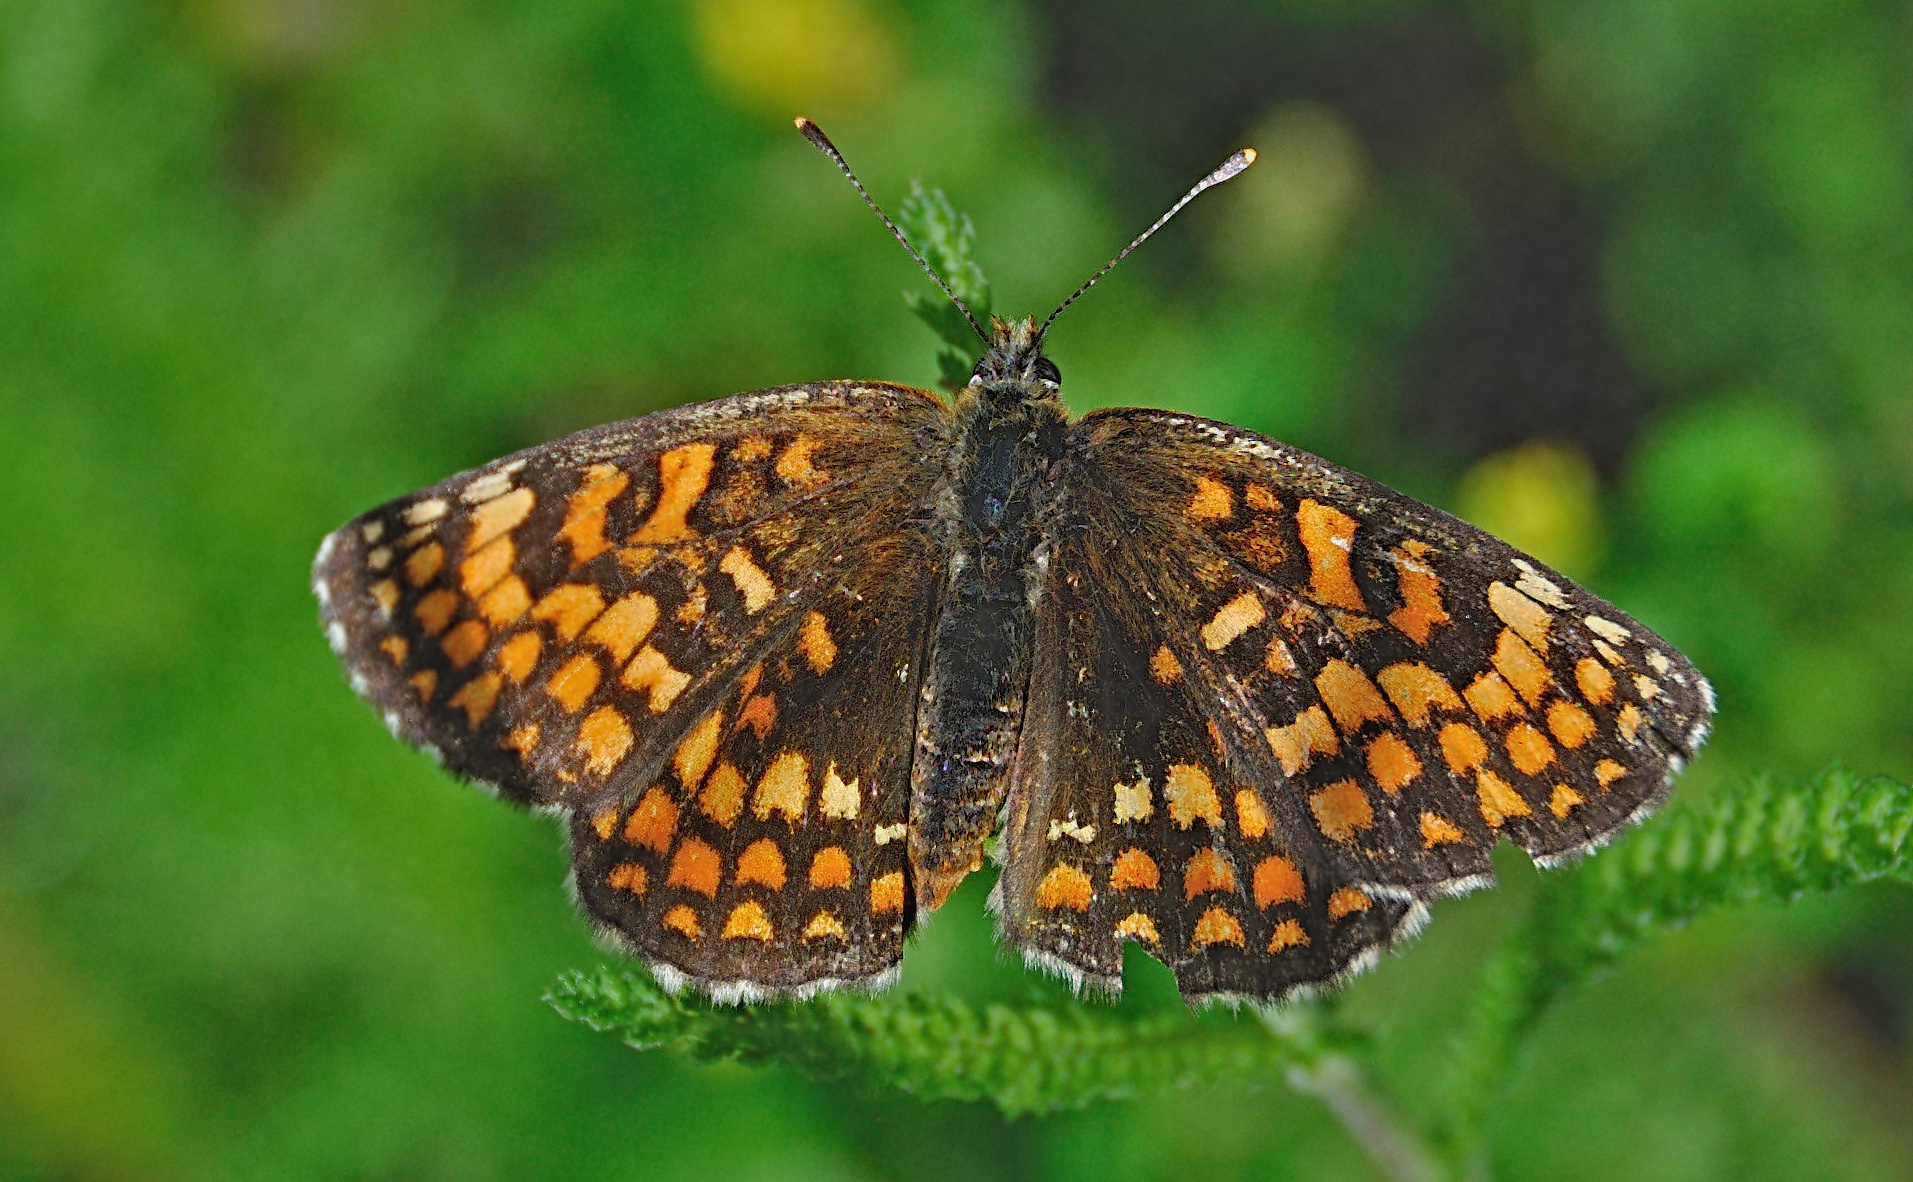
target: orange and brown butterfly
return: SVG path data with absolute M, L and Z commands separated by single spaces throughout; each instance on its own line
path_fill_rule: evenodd
M 324 626 L 356 689 L 403 739 L 509 799 L 566 817 L 577 895 L 594 923 L 672 985 L 734 1001 L 893 981 L 911 928 L 978 867 L 995 834 L 1001 935 L 1034 962 L 1107 992 L 1120 989 L 1123 943 L 1134 941 L 1171 968 L 1186 996 L 1275 998 L 1359 968 L 1422 920 L 1427 900 L 1488 883 L 1491 846 L 1505 836 L 1545 865 L 1589 851 L 1653 807 L 1705 736 L 1714 700 L 1701 674 L 1648 628 L 1492 536 L 1323 460 L 1226 424 L 1156 410 L 1107 410 L 1071 421 L 1043 343 L 1049 321 L 993 322 L 972 379 L 952 400 L 892 383 L 832 380 L 761 391 L 609 425 L 517 453 L 371 511 L 326 538 L 314 567 Z M 1253 160 L 1245 150 L 1201 182 L 1174 209 Z M 802 131 L 850 174 L 820 130 L 800 119 Z

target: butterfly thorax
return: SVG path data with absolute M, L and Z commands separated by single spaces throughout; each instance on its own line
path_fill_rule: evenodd
M 996 322 L 996 340 L 955 402 L 955 437 L 941 522 L 949 560 L 919 718 L 919 741 L 912 779 L 912 859 L 918 871 L 917 898 L 922 908 L 936 907 L 965 875 L 981 865 L 985 840 L 995 825 L 1020 724 L 1029 676 L 1033 610 L 1046 570 L 1043 522 L 1051 473 L 1062 453 L 1067 422 L 1056 368 L 1043 357 L 1033 321 Z

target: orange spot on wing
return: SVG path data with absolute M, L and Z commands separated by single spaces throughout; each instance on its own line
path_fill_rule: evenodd
M 445 554 L 443 545 L 435 541 L 412 552 L 404 562 L 404 571 L 407 579 L 414 587 L 423 587 L 434 579 L 443 567 Z
M 748 550 L 741 546 L 732 546 L 719 561 L 719 570 L 730 577 L 743 600 L 747 614 L 755 614 L 769 604 L 775 595 L 775 587 L 768 575 L 759 567 Z
M 1461 709 L 1462 701 L 1446 678 L 1424 663 L 1397 663 L 1383 668 L 1377 676 L 1378 682 L 1404 718 L 1411 726 L 1419 728 L 1427 726 L 1432 712 L 1437 709 L 1456 710 Z
M 1245 591 L 1221 607 L 1201 630 L 1200 635 L 1205 647 L 1213 652 L 1219 651 L 1265 619 L 1265 610 L 1258 596 L 1253 591 Z
M 1310 941 L 1300 922 L 1294 919 L 1288 919 L 1275 926 L 1267 951 L 1271 953 L 1278 953 L 1290 948 L 1307 946 Z
M 1113 933 L 1114 937 L 1119 940 L 1128 939 L 1146 942 L 1151 945 L 1160 946 L 1160 937 L 1152 918 L 1141 912 L 1132 912 L 1117 924 Z
M 1260 839 L 1269 832 L 1270 822 L 1260 796 L 1253 789 L 1241 789 L 1235 795 L 1235 799 L 1238 827 L 1244 838 Z
M 714 898 L 721 879 L 721 856 L 712 846 L 695 837 L 687 837 L 679 845 L 673 856 L 667 879 L 667 885 L 679 887 L 701 894 L 708 898 Z
M 1538 703 L 1552 680 L 1546 667 L 1532 649 L 1511 629 L 1503 629 L 1499 635 L 1493 658 L 1494 666 L 1531 706 Z
M 799 651 L 814 674 L 821 675 L 833 666 L 837 652 L 837 646 L 829 630 L 825 615 L 816 611 L 809 611 L 799 631 L 797 643 Z
M 1036 898 L 1037 904 L 1048 911 L 1065 907 L 1078 911 L 1088 910 L 1093 894 L 1089 876 L 1078 868 L 1064 864 L 1058 864 L 1050 869 L 1039 885 Z
M 557 540 L 569 543 L 573 569 L 611 548 L 604 531 L 608 504 L 629 486 L 629 475 L 610 464 L 599 463 L 587 468 L 582 485 L 568 500 L 565 519 L 556 535 Z
M 839 846 L 826 846 L 815 854 L 808 872 L 808 882 L 812 889 L 837 889 L 848 888 L 852 882 L 852 868 L 847 853 Z
M 532 619 L 552 623 L 556 634 L 560 639 L 568 642 L 576 638 L 583 629 L 604 610 L 604 601 L 597 587 L 589 584 L 566 583 L 555 588 L 538 601 L 531 611 Z
M 521 762 L 528 759 L 536 751 L 541 731 L 539 724 L 531 723 L 515 727 L 501 744 L 507 749 L 514 751 L 519 755 Z
M 1602 759 L 1595 767 L 1596 780 L 1603 791 L 1607 791 L 1612 783 L 1628 774 L 1628 769 L 1617 761 L 1610 759 Z
M 589 824 L 600 841 L 608 841 L 617 829 L 618 812 L 615 806 L 601 809 L 591 815 Z
M 782 854 L 775 842 L 766 837 L 751 843 L 739 856 L 734 880 L 739 886 L 755 882 L 766 886 L 773 890 L 781 890 L 786 883 L 786 865 Z
M 494 707 L 501 688 L 501 679 L 497 673 L 484 672 L 466 683 L 448 700 L 447 706 L 465 710 L 468 727 L 475 728 L 486 718 Z
M 722 732 L 723 712 L 719 709 L 708 714 L 688 733 L 675 750 L 672 762 L 680 781 L 687 790 L 694 789 L 699 785 L 714 759 Z
M 1154 860 L 1145 852 L 1138 848 L 1132 847 L 1118 855 L 1112 866 L 1109 883 L 1111 890 L 1143 889 L 1153 891 L 1159 887 L 1159 870 Z
M 1213 827 L 1221 825 L 1221 805 L 1209 774 L 1197 765 L 1176 764 L 1169 767 L 1164 788 L 1164 794 L 1171 820 L 1180 828 L 1187 829 L 1199 818 Z
M 486 502 L 474 509 L 470 517 L 471 527 L 465 544 L 468 552 L 475 554 L 495 538 L 503 535 L 521 523 L 530 513 L 535 503 L 535 495 L 530 488 L 520 487 L 510 492 Z
M 834 915 L 828 911 L 819 911 L 806 926 L 802 934 L 802 939 L 809 940 L 828 938 L 840 940 L 848 940 L 848 934 L 842 922 Z
M 425 595 L 414 607 L 414 614 L 424 632 L 429 635 L 436 635 L 446 628 L 458 609 L 460 598 L 456 592 L 446 588 L 440 588 Z
M 1185 899 L 1191 899 L 1200 894 L 1215 891 L 1234 891 L 1235 881 L 1233 870 L 1229 863 L 1212 849 L 1204 848 L 1191 857 L 1183 871 Z
M 477 599 L 512 571 L 516 557 L 515 546 L 510 536 L 504 536 L 496 539 L 466 557 L 459 565 L 461 586 L 467 596 Z
M 1584 709 L 1564 699 L 1557 699 L 1550 707 L 1547 713 L 1548 726 L 1556 740 L 1569 749 L 1577 749 L 1596 732 L 1595 722 Z
M 894 871 L 874 879 L 870 888 L 870 910 L 873 915 L 902 910 L 904 903 L 904 877 L 902 871 Z
M 1630 744 L 1635 742 L 1640 728 L 1645 720 L 1643 713 L 1632 703 L 1625 703 L 1616 716 L 1616 729 L 1624 741 Z
M 809 789 L 807 759 L 801 754 L 786 751 L 777 756 L 758 783 L 753 799 L 753 812 L 760 821 L 767 820 L 773 812 L 782 813 L 786 820 L 794 825 L 806 812 Z
M 1346 779 L 1334 783 L 1310 795 L 1309 804 L 1318 826 L 1325 836 L 1337 841 L 1346 842 L 1352 840 L 1354 834 L 1373 824 L 1372 807 L 1356 780 Z
M 653 646 L 645 645 L 626 667 L 621 678 L 621 685 L 634 692 L 649 691 L 648 708 L 653 713 L 663 713 L 690 683 L 690 676 L 672 666 L 667 658 Z
M 1488 750 L 1485 740 L 1473 727 L 1460 723 L 1451 723 L 1443 728 L 1439 735 L 1439 741 L 1445 762 L 1453 773 L 1462 774 L 1478 767 L 1487 759 Z
M 779 456 L 774 465 L 774 469 L 779 478 L 790 484 L 808 487 L 828 479 L 828 474 L 815 467 L 813 459 L 817 441 L 810 436 L 799 433 Z
M 1416 778 L 1422 772 L 1422 764 L 1412 749 L 1396 733 L 1388 732 L 1377 737 L 1367 748 L 1367 766 L 1381 788 L 1391 794 L 1396 793 Z
M 1450 821 L 1431 812 L 1423 812 L 1420 817 L 1420 830 L 1425 848 L 1432 848 L 1438 844 L 1451 843 L 1466 843 L 1468 839 L 1460 828 Z
M 405 637 L 397 635 L 389 635 L 380 641 L 379 648 L 391 661 L 396 666 L 403 666 L 409 654 L 409 644 Z
M 583 635 L 583 640 L 603 646 L 615 663 L 622 664 L 653 629 L 658 619 L 658 604 L 652 596 L 639 592 L 630 592 L 597 617 Z
M 522 685 L 534 670 L 542 649 L 542 641 L 537 632 L 528 630 L 516 634 L 501 645 L 494 658 L 494 663 L 500 671 L 515 684 Z
M 1233 515 L 1233 493 L 1228 485 L 1210 476 L 1200 475 L 1195 478 L 1195 492 L 1185 511 L 1186 517 L 1196 521 L 1214 521 L 1227 519 Z
M 583 757 L 586 770 L 600 777 L 610 775 L 634 744 L 634 736 L 626 717 L 615 708 L 607 705 L 594 710 L 582 723 L 572 749 Z
M 368 592 L 377 604 L 382 614 L 389 617 L 396 608 L 401 594 L 398 586 L 392 579 L 383 579 L 374 583 L 368 588 Z
M 436 671 L 428 668 L 420 670 L 412 675 L 407 681 L 422 702 L 430 702 L 437 688 L 438 678 Z
M 1231 913 L 1222 907 L 1211 907 L 1197 920 L 1191 941 L 1192 950 L 1198 950 L 1220 943 L 1231 944 L 1239 948 L 1244 945 L 1244 936 L 1240 921 Z
M 1602 705 L 1611 700 L 1614 686 L 1614 678 L 1607 668 L 1594 658 L 1584 657 L 1576 665 L 1576 680 L 1583 697 L 1593 705 Z
M 1572 808 L 1585 802 L 1580 794 L 1564 784 L 1556 784 L 1553 789 L 1549 804 L 1550 812 L 1558 819 L 1565 819 Z
M 1498 581 L 1490 584 L 1488 598 L 1491 610 L 1512 630 L 1539 654 L 1546 654 L 1548 643 L 1548 632 L 1553 618 L 1546 609 L 1514 588 Z
M 1249 483 L 1245 489 L 1245 499 L 1250 507 L 1260 512 L 1271 512 L 1280 510 L 1282 506 L 1280 501 L 1268 487 L 1257 483 Z
M 701 931 L 696 914 L 689 906 L 677 905 L 667 910 L 660 921 L 662 927 L 675 931 L 694 941 L 700 938 Z
M 1296 512 L 1298 530 L 1311 567 L 1310 596 L 1318 602 L 1362 612 L 1367 612 L 1367 605 L 1353 580 L 1350 556 L 1357 523 L 1339 510 L 1310 499 L 1303 499 Z
M 1278 638 L 1270 641 L 1263 664 L 1268 670 L 1282 676 L 1290 676 L 1298 672 L 1299 667 L 1285 642 Z
M 1392 553 L 1396 561 L 1397 582 L 1402 605 L 1388 617 L 1390 623 L 1418 644 L 1425 646 L 1434 628 L 1451 621 L 1441 600 L 1441 580 L 1423 560 L 1433 550 L 1424 543 L 1411 541 Z
M 510 624 L 524 614 L 531 605 L 530 592 L 521 578 L 515 574 L 507 576 L 477 601 L 477 611 L 495 626 L 501 627 Z
M 1493 828 L 1499 828 L 1507 818 L 1531 816 L 1531 810 L 1528 804 L 1511 786 L 1492 771 L 1484 768 L 1477 772 L 1477 795 L 1480 811 L 1485 821 Z
M 727 829 L 731 827 L 742 810 L 747 784 L 738 770 L 729 763 L 721 763 L 705 783 L 699 797 L 700 810 Z
M 1333 920 L 1342 918 L 1348 915 L 1368 910 L 1372 902 L 1370 896 L 1360 890 L 1350 887 L 1342 887 L 1332 893 L 1327 904 L 1328 915 Z
M 595 658 L 588 654 L 576 654 L 557 669 L 546 682 L 544 691 L 568 713 L 576 713 L 597 689 L 601 676 L 601 670 Z
M 1253 886 L 1256 905 L 1264 909 L 1280 903 L 1301 903 L 1306 900 L 1304 883 L 1297 867 L 1288 858 L 1272 855 L 1261 860 L 1255 868 Z
M 626 822 L 623 832 L 623 840 L 631 845 L 649 848 L 661 855 L 668 850 L 677 825 L 679 810 L 677 804 L 661 789 L 653 786 L 645 793 Z
M 647 520 L 627 541 L 634 543 L 678 541 L 695 535 L 686 517 L 707 489 L 716 447 L 709 443 L 694 443 L 666 451 L 659 458 L 660 492 L 658 502 Z
M 1553 762 L 1555 757 L 1552 746 L 1541 732 L 1526 722 L 1517 725 L 1507 732 L 1504 742 L 1513 766 L 1524 775 L 1534 775 Z
M 1150 676 L 1159 684 L 1168 685 L 1175 683 L 1182 675 L 1183 671 L 1180 663 L 1166 645 L 1161 645 L 1153 654 L 1149 663 Z
M 1387 723 L 1393 720 L 1392 713 L 1375 685 L 1360 669 L 1339 658 L 1330 661 L 1315 678 L 1315 686 L 1343 734 L 1351 734 L 1368 721 Z
M 1477 677 L 1463 693 L 1472 710 L 1484 720 L 1491 721 L 1522 713 L 1520 702 L 1500 674 L 1492 672 L 1484 672 Z
M 1340 751 L 1340 740 L 1320 706 L 1312 706 L 1298 714 L 1288 726 L 1266 729 L 1265 735 L 1285 774 L 1292 776 L 1309 766 L 1315 754 L 1332 757 Z
M 753 900 L 746 900 L 735 907 L 727 918 L 722 933 L 722 939 L 753 939 L 768 943 L 773 937 L 773 928 L 761 904 Z
M 640 898 L 645 895 L 648 885 L 648 873 L 644 866 L 634 862 L 622 862 L 612 867 L 606 877 L 606 885 L 615 890 L 624 890 Z
M 766 693 L 749 699 L 740 713 L 738 723 L 740 727 L 749 726 L 761 744 L 775 726 L 777 712 L 774 695 Z
M 441 650 L 454 668 L 461 669 L 468 665 L 484 651 L 489 639 L 488 630 L 482 622 L 468 618 L 455 626 L 441 639 Z

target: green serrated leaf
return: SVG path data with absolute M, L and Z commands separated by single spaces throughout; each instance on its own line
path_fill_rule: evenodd
M 1078 1108 L 1102 1100 L 1131 1097 L 1205 1081 L 1281 1078 L 1284 1071 L 1353 1049 L 1359 1040 L 1352 1032 L 1311 1022 L 1271 1027 L 1248 1022 L 1209 1022 L 1177 1011 L 1134 1018 L 1092 1005 L 978 1008 L 958 999 L 896 994 L 875 997 L 835 995 L 806 1002 L 727 1006 L 665 992 L 640 970 L 604 968 L 565 975 L 547 996 L 561 1015 L 617 1035 L 634 1048 L 670 1047 L 696 1061 L 783 1062 L 818 1077 L 853 1077 L 866 1084 L 892 1087 L 929 1099 L 987 1100 L 1009 1115 Z
M 1451 1155 L 1462 1161 L 1479 1152 L 1483 1116 L 1520 1043 L 1554 999 L 1655 935 L 1727 904 L 1788 902 L 1807 893 L 1826 893 L 1878 879 L 1913 883 L 1913 788 L 1882 777 L 1863 780 L 1837 768 L 1802 786 L 1762 777 L 1740 791 L 1722 792 L 1696 808 L 1666 812 L 1609 851 L 1545 880 L 1528 915 L 1484 968 L 1467 1025 L 1458 1039 L 1449 1084 L 1442 1092 L 1452 1103 L 1443 1140 Z

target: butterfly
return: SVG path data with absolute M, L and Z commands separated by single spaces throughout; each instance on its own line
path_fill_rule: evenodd
M 1249 166 L 1245 149 L 1200 183 L 1044 321 L 979 323 L 885 216 L 884 221 L 958 306 L 988 347 L 954 399 L 883 381 L 820 381 L 748 393 L 595 428 L 508 456 L 372 510 L 325 538 L 313 568 L 324 628 L 354 687 L 400 738 L 510 801 L 558 813 L 568 829 L 575 894 L 597 929 L 646 963 L 663 984 L 734 1002 L 894 981 L 910 930 L 992 855 L 1002 866 L 992 897 L 1003 940 L 1082 987 L 1120 991 L 1124 944 L 1133 942 L 1171 968 L 1185 997 L 1271 999 L 1343 978 L 1420 925 L 1430 900 L 1491 882 L 1490 847 L 1506 837 L 1545 866 L 1588 852 L 1655 806 L 1706 735 L 1715 698 L 1693 665 L 1641 623 L 1485 532 L 1329 462 L 1237 427 L 1165 410 L 1112 409 L 1071 420 L 1043 340 L 1055 316 L 1197 194 Z M 884 217 L 821 130 L 797 122 Z

